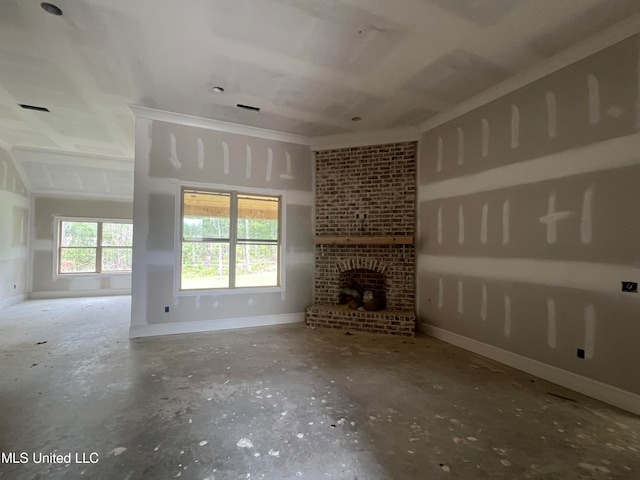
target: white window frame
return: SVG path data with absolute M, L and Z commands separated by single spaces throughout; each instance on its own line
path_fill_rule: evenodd
M 98 236 L 96 250 L 96 269 L 99 270 L 101 265 L 101 251 L 103 247 L 101 244 L 101 224 L 110 223 L 133 224 L 132 219 L 91 217 L 55 216 L 53 228 L 54 240 L 53 251 L 54 249 L 53 274 L 53 278 L 57 279 L 73 277 L 99 277 L 122 276 L 131 276 L 132 271 L 109 271 L 103 272 L 99 271 L 95 272 L 80 272 L 60 273 L 61 232 L 61 226 L 62 222 L 85 222 L 98 224 Z M 133 241 L 132 246 L 126 248 L 131 248 L 133 253 Z
M 219 295 L 265 293 L 284 292 L 286 283 L 285 266 L 286 238 L 286 191 L 245 187 L 241 187 L 218 184 L 189 183 L 178 183 L 175 198 L 175 230 L 174 243 L 175 247 L 174 280 L 174 295 L 180 297 L 210 295 L 214 296 Z M 224 288 L 198 289 L 181 290 L 182 261 L 182 230 L 183 190 L 194 190 L 218 193 L 227 193 L 239 195 L 258 195 L 279 197 L 279 248 L 278 263 L 279 285 L 273 286 L 240 287 Z M 237 221 L 237 212 L 233 212 L 236 216 Z M 231 276 L 231 264 L 229 273 Z

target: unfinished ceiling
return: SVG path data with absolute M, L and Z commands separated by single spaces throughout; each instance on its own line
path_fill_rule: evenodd
M 535 0 L 192 0 L 186 3 L 166 0 L 56 0 L 64 15 L 54 16 L 41 9 L 39 0 L 1 0 L 0 5 L 0 138 L 23 168 L 34 193 L 88 193 L 106 196 L 131 196 L 134 134 L 131 104 L 302 135 L 310 137 L 415 125 L 518 73 L 526 71 L 568 47 L 640 11 L 638 0 Z M 260 107 L 260 113 L 235 108 L 238 103 Z M 19 103 L 45 107 L 49 112 L 22 109 Z M 213 93 L 212 86 L 224 87 L 224 93 Z

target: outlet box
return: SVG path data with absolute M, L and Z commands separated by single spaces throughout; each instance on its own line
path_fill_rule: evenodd
M 634 293 L 638 293 L 638 283 L 636 282 L 623 281 L 622 284 L 622 292 Z
M 578 358 L 584 359 L 585 357 L 585 353 L 584 349 L 579 349 L 581 348 L 577 349 L 577 354 Z
M 165 306 L 164 309 L 165 313 L 169 313 L 170 309 L 170 307 L 169 306 Z

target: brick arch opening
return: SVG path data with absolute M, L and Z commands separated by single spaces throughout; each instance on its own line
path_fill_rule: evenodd
M 341 274 L 347 271 L 354 270 L 370 270 L 379 273 L 383 275 L 387 275 L 391 268 L 391 265 L 378 259 L 366 258 L 350 258 L 341 261 L 336 264 L 337 273 Z

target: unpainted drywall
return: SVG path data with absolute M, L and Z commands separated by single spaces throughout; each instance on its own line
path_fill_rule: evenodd
M 532 159 L 541 158 L 572 149 L 591 145 L 637 132 L 637 89 L 638 39 L 634 36 L 442 125 L 425 133 L 421 140 L 421 152 L 420 185 L 426 185 Z
M 187 182 L 205 182 L 256 188 L 311 191 L 311 167 L 309 147 L 305 146 L 181 125 L 177 125 L 164 122 L 154 122 L 148 177 L 172 178 Z
M 0 308 L 20 301 L 24 298 L 28 288 L 27 272 L 28 268 L 28 238 L 30 215 L 30 204 L 29 193 L 21 177 L 9 152 L 0 147 L 0 291 Z
M 518 185 L 476 193 L 421 202 L 421 227 L 420 244 L 427 248 L 430 255 L 453 255 L 487 257 L 514 257 L 596 262 L 618 264 L 640 264 L 640 226 L 637 210 L 628 206 L 640 204 L 640 191 L 638 184 L 640 165 L 631 166 Z M 620 225 L 625 225 L 625 234 L 620 234 Z
M 43 296 L 69 296 L 102 294 L 112 291 L 120 293 L 130 290 L 131 284 L 131 274 L 93 275 L 88 274 L 63 276 L 55 276 L 55 256 L 56 242 L 54 238 L 55 226 L 55 216 L 104 219 L 132 219 L 132 203 L 106 200 L 36 197 L 34 201 L 34 226 L 32 244 L 33 259 L 31 292 L 34 297 Z
M 631 365 L 640 365 L 640 352 L 634 342 L 640 334 L 640 294 L 622 292 L 622 281 L 640 282 L 640 222 L 637 206 L 640 202 L 640 94 L 639 90 L 640 38 L 636 35 L 423 134 L 421 140 L 418 197 L 418 312 L 420 322 L 635 393 L 640 393 L 640 383 Z M 583 350 L 586 358 L 579 358 L 577 350 Z
M 136 122 L 136 144 L 134 210 L 134 260 L 132 295 L 132 326 L 140 327 L 164 324 L 176 324 L 175 331 L 179 331 L 181 323 L 203 322 L 202 330 L 209 328 L 219 320 L 239 319 L 236 326 L 242 327 L 242 319 L 273 315 L 300 314 L 312 301 L 313 276 L 312 205 L 312 159 L 309 147 L 194 127 L 138 118 Z M 220 188 L 231 191 L 242 191 L 247 188 L 283 194 L 283 254 L 282 285 L 266 292 L 253 289 L 238 290 L 178 291 L 178 277 L 180 193 L 183 186 Z
M 637 364 L 637 340 L 640 336 L 640 322 L 636 321 L 638 317 L 638 301 L 630 296 L 620 296 L 574 288 L 493 278 L 423 271 L 421 275 L 418 294 L 421 300 L 420 315 L 432 325 L 530 358 L 551 365 L 630 391 L 638 393 L 638 379 L 629 366 Z M 585 351 L 585 360 L 578 357 L 578 348 Z M 622 364 L 628 367 L 622 368 L 611 368 Z

